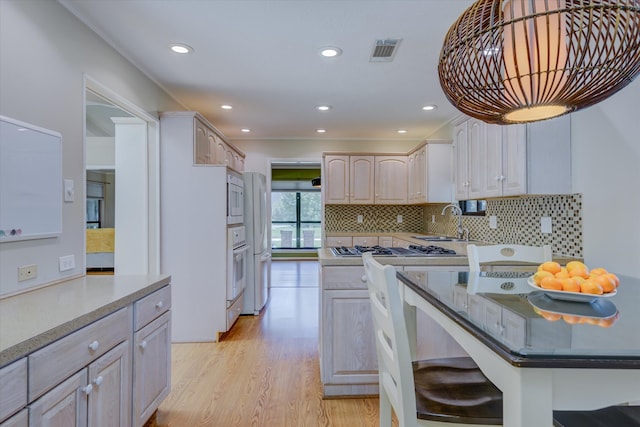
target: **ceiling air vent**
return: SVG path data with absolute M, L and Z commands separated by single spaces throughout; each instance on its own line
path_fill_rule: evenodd
M 369 62 L 391 62 L 393 59 L 402 39 L 380 39 L 375 41 L 371 57 Z

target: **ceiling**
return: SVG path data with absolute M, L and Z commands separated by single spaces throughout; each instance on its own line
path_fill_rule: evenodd
M 447 30 L 472 1 L 461 0 L 132 0 L 115 2 L 100 0 L 58 0 L 67 8 L 158 84 L 186 109 L 198 111 L 213 123 L 230 140 L 360 140 L 419 141 L 431 135 L 459 113 L 447 100 L 439 84 L 437 73 L 438 55 Z M 377 39 L 402 39 L 392 62 L 370 62 L 374 44 Z M 318 53 L 323 46 L 338 46 L 343 52 L 339 57 L 325 58 Z M 194 48 L 192 53 L 182 56 L 169 50 L 171 43 L 184 43 Z M 332 105 L 325 113 L 313 108 L 322 104 Z M 435 111 L 423 111 L 422 106 L 436 104 Z M 221 104 L 232 104 L 233 110 L 221 110 Z M 326 129 L 325 134 L 317 134 L 316 129 Z M 242 127 L 251 129 L 250 133 L 241 132 Z

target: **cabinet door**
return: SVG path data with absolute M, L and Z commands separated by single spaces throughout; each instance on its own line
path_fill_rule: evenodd
M 425 145 L 418 150 L 415 154 L 415 163 L 413 175 L 408 175 L 413 178 L 414 182 L 413 186 L 415 194 L 414 195 L 414 203 L 427 203 L 427 146 Z M 409 187 L 412 183 L 408 183 Z
M 87 425 L 87 397 L 84 390 L 90 391 L 86 388 L 87 384 L 87 370 L 83 369 L 66 380 L 45 394 L 29 406 L 29 425 L 33 427 L 55 427 L 59 426 L 72 427 L 81 427 Z
M 468 132 L 467 121 L 459 124 L 454 128 L 454 162 L 455 198 L 458 200 L 463 200 L 468 199 L 468 188 L 469 182 L 468 165 L 469 161 L 468 142 Z
M 133 391 L 134 389 L 133 404 L 133 427 L 143 426 L 144 424 L 158 407 L 162 400 L 170 393 L 170 346 L 171 342 L 170 329 L 170 312 L 167 312 L 146 326 L 135 334 Z
M 486 136 L 483 162 L 477 162 L 485 165 L 484 182 L 481 189 L 482 197 L 498 197 L 502 196 L 502 186 L 504 178 L 503 165 L 503 145 L 502 130 L 503 126 L 495 125 L 486 125 Z
M 476 119 L 470 119 L 468 122 L 468 193 L 467 198 L 474 199 L 482 197 L 483 191 L 483 186 L 485 179 L 485 166 L 481 160 L 485 158 L 486 146 L 486 128 L 484 123 Z
M 371 313 L 370 303 L 367 290 L 324 290 L 322 300 L 322 327 L 321 331 L 323 374 L 322 380 L 324 384 L 346 384 L 350 385 L 377 384 L 378 378 L 377 359 Z
M 212 155 L 213 151 L 211 149 L 209 142 L 208 135 L 209 131 L 207 127 L 200 121 L 198 119 L 194 119 L 195 131 L 195 160 L 194 158 L 195 164 L 205 164 L 213 162 Z
M 323 186 L 322 190 L 325 204 L 349 204 L 349 156 L 343 155 L 326 155 L 324 161 L 324 169 Z
M 208 163 L 212 164 L 216 164 L 216 160 L 215 156 L 217 143 L 218 139 L 215 133 L 214 133 L 210 130 L 208 130 L 207 136 L 207 140 L 210 154 L 209 157 L 209 161 Z
M 510 125 L 503 127 L 502 159 L 503 161 L 502 169 L 504 178 L 502 182 L 502 195 L 518 195 L 527 193 L 527 146 L 526 125 Z
M 225 142 L 221 139 L 220 138 L 216 138 L 216 142 L 215 161 L 216 164 L 226 164 L 227 160 L 227 146 Z
M 407 204 L 407 156 L 375 156 L 375 204 Z
M 131 425 L 131 397 L 130 352 L 129 341 L 124 341 L 91 364 L 88 369 L 89 377 L 89 382 L 92 386 L 92 390 L 89 395 L 88 406 L 88 427 L 95 427 L 109 426 L 118 427 L 127 427 Z
M 0 427 L 29 427 L 28 409 L 26 408 L 14 415 L 10 418 L 0 424 Z
M 349 202 L 352 204 L 374 204 L 374 164 L 375 160 L 374 156 L 350 156 L 349 163 Z
M 408 184 L 407 182 L 408 203 L 411 204 L 415 202 L 416 194 L 416 168 L 415 170 L 417 151 L 409 155 L 407 159 L 407 166 Z

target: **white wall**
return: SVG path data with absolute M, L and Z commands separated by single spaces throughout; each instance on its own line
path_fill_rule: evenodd
M 572 169 L 573 191 L 583 194 L 583 243 L 586 264 L 594 267 L 601 266 L 618 274 L 640 278 L 640 115 L 637 110 L 640 100 L 640 77 L 609 99 L 572 115 Z
M 0 0 L 0 114 L 60 132 L 63 139 L 63 177 L 75 181 L 75 202 L 63 204 L 63 234 L 58 238 L 6 243 L 0 244 L 0 295 L 82 274 L 84 270 L 84 164 L 83 133 L 84 73 L 147 112 L 182 109 L 170 97 L 55 1 L 41 0 L 34 1 Z M 38 264 L 38 278 L 17 283 L 17 267 L 25 264 Z M 58 257 L 75 254 L 76 269 L 62 273 L 58 272 Z

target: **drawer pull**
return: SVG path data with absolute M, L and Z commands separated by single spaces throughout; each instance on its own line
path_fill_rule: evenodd
M 139 345 L 139 346 L 141 349 L 145 349 L 147 345 L 147 341 L 145 340 L 143 340 Z
M 92 390 L 93 390 L 93 386 L 90 384 L 82 388 L 82 390 L 85 395 L 87 395 L 91 394 Z
M 162 301 L 158 301 L 160 302 L 156 303 L 155 307 L 158 309 L 162 309 L 163 307 L 163 303 Z
M 361 281 L 366 283 L 367 282 L 367 278 L 366 275 L 364 275 L 361 277 Z
M 104 380 L 102 376 L 98 376 L 94 381 L 94 383 L 96 386 L 100 386 L 103 382 L 103 380 Z
M 89 344 L 88 347 L 91 351 L 96 351 L 99 347 L 99 342 L 96 340 L 95 340 Z

